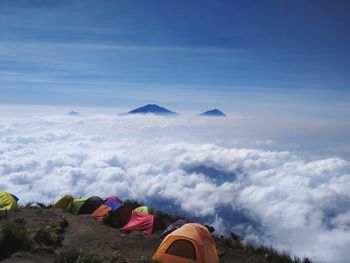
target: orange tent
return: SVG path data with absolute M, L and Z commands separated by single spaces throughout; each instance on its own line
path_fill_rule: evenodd
M 95 210 L 92 214 L 93 218 L 94 216 L 95 218 L 103 221 L 107 216 L 110 211 L 112 211 L 112 208 L 109 206 L 102 204 L 100 207 Z
M 157 250 L 153 257 L 154 260 L 159 260 L 164 263 L 218 263 L 219 261 L 218 253 L 214 242 L 211 235 L 205 226 L 199 224 L 193 223 L 188 223 L 179 228 L 168 235 L 164 239 Z
M 122 206 L 123 203 L 118 197 L 112 196 L 108 198 L 107 198 L 104 203 L 93 212 L 92 215 L 95 218 L 103 221 L 104 220 L 107 218 L 109 212 L 114 211 L 115 211 Z

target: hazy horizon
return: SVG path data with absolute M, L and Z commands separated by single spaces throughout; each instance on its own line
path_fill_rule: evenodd
M 347 118 L 350 114 L 350 95 L 349 84 L 350 56 L 349 17 L 350 5 L 345 1 L 326 1 L 309 2 L 301 1 L 283 2 L 272 0 L 264 2 L 228 1 L 158 1 L 152 4 L 147 1 L 140 1 L 137 5 L 127 1 L 106 1 L 102 4 L 93 0 L 48 2 L 33 0 L 24 2 L 3 0 L 0 4 L 0 80 L 0 104 L 34 104 L 133 108 L 150 103 L 163 104 L 170 108 L 190 111 L 218 107 L 225 112 L 255 114 L 260 113 L 335 118 Z

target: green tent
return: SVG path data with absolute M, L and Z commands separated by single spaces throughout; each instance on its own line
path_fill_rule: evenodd
M 150 208 L 146 206 L 140 206 L 136 208 L 132 211 L 143 213 L 146 214 L 152 214 L 152 212 L 151 208 Z
M 63 197 L 52 206 L 52 208 L 57 209 L 59 208 L 64 209 L 72 202 L 74 198 L 72 198 L 74 197 L 70 195 L 66 195 Z
M 0 191 L 0 210 L 18 210 L 19 208 L 18 203 L 17 205 L 18 198 L 15 196 L 7 192 Z
M 103 200 L 100 198 L 96 196 L 91 196 L 93 197 L 86 197 L 73 199 L 73 200 L 69 206 L 68 205 L 67 210 L 71 213 L 76 215 L 81 214 L 92 214 L 99 206 L 103 204 Z

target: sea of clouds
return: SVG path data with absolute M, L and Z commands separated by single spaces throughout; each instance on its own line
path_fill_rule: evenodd
M 22 204 L 31 201 L 53 202 L 68 193 L 77 196 L 97 195 L 103 197 L 115 195 L 123 199 L 136 199 L 156 208 L 214 225 L 217 233 L 222 234 L 233 232 L 241 235 L 248 241 L 289 251 L 300 256 L 309 256 L 320 262 L 347 262 L 350 257 L 350 163 L 345 153 L 349 148 L 344 142 L 346 133 L 337 134 L 341 129 L 334 124 L 318 122 L 277 119 L 266 120 L 235 116 L 224 118 L 206 118 L 189 114 L 172 118 L 145 115 L 137 116 L 120 116 L 112 114 L 90 114 L 77 117 L 62 115 L 14 117 L 0 116 L 0 189 L 11 192 L 19 197 Z M 334 140 L 326 140 L 330 135 Z

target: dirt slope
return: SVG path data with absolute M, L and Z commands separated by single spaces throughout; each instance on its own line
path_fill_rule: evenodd
M 26 222 L 26 226 L 29 238 L 33 238 L 39 229 L 53 227 L 59 222 L 65 221 L 68 222 L 61 234 L 62 238 L 59 245 L 54 245 L 50 246 L 44 245 L 36 245 L 29 250 L 23 250 L 14 254 L 9 258 L 3 260 L 2 262 L 10 263 L 17 262 L 54 262 L 57 254 L 70 248 L 79 250 L 97 255 L 104 262 L 120 262 L 131 263 L 142 262 L 151 258 L 162 240 L 158 238 L 160 232 L 150 236 L 145 236 L 140 232 L 135 232 L 128 234 L 108 226 L 88 215 L 81 215 L 75 216 L 57 209 L 37 209 L 25 208 L 17 212 L 9 212 L 7 218 L 1 218 L 0 222 L 6 220 L 12 220 L 16 218 L 24 218 Z M 263 254 L 255 254 L 250 251 L 240 248 L 229 248 L 227 241 L 221 240 L 215 240 L 220 253 L 225 253 L 221 258 L 220 262 L 224 263 L 228 262 L 245 263 L 243 262 L 258 263 L 267 262 Z

